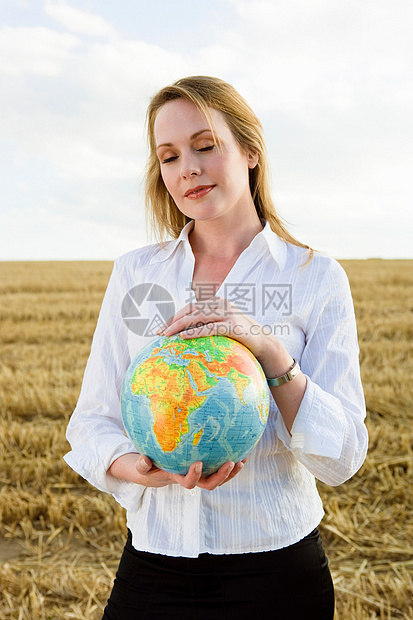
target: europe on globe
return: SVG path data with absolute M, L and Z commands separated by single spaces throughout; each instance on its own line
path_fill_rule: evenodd
M 221 465 L 229 461 L 239 462 L 247 456 L 259 441 L 265 429 L 269 408 L 269 390 L 262 368 L 250 350 L 236 340 L 222 336 L 211 336 L 184 340 L 176 335 L 170 337 L 160 336 L 153 340 L 140 351 L 132 361 L 124 377 L 121 393 L 122 418 L 126 432 L 139 452 L 151 458 L 155 466 L 172 473 L 186 474 L 191 464 L 197 461 L 203 461 L 203 475 L 209 475 L 218 470 Z

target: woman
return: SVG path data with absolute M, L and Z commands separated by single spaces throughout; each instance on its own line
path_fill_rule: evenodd
M 336 486 L 351 477 L 363 464 L 367 448 L 364 401 L 360 377 L 355 319 L 347 277 L 337 262 L 300 244 L 283 227 L 270 197 L 266 155 L 261 125 L 249 106 L 231 86 L 219 79 L 201 76 L 182 79 L 157 93 L 148 107 L 149 156 L 146 189 L 149 218 L 159 234 L 175 240 L 135 250 L 116 260 L 100 314 L 79 400 L 66 434 L 73 449 L 64 459 L 95 487 L 112 494 L 127 511 L 128 537 L 113 589 L 104 614 L 104 619 L 249 618 L 253 612 L 281 618 L 328 620 L 334 616 L 334 590 L 317 527 L 324 513 L 314 479 Z M 122 304 L 129 291 L 145 282 L 163 287 L 178 309 L 159 332 L 167 336 L 179 333 L 182 338 L 224 334 L 246 344 L 261 364 L 272 394 L 268 424 L 260 442 L 244 462 L 224 464 L 214 475 L 202 476 L 202 463 L 193 463 L 185 477 L 155 468 L 146 455 L 139 455 L 123 431 L 119 400 L 121 382 L 132 357 L 150 340 L 122 319 Z M 150 308 L 142 301 L 141 314 L 149 317 Z

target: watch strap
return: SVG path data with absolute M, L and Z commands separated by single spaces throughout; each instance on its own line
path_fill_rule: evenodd
M 267 378 L 267 382 L 269 386 L 273 387 L 277 387 L 286 383 L 294 379 L 298 375 L 300 371 L 300 367 L 297 361 L 294 359 L 291 367 L 284 375 L 270 379 Z

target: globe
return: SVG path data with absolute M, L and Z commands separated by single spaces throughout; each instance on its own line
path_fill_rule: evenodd
M 186 475 L 191 464 L 198 460 L 203 462 L 203 475 L 210 475 L 227 461 L 239 462 L 247 456 L 259 441 L 265 429 L 269 408 L 269 390 L 262 368 L 250 350 L 237 341 L 223 336 L 213 336 L 183 340 L 178 334 L 171 337 L 161 336 L 153 340 L 138 353 L 131 363 L 124 378 L 121 393 L 121 410 L 125 430 L 139 453 L 147 455 L 158 468 L 174 473 Z

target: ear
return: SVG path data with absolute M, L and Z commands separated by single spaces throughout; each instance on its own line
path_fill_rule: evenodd
M 255 168 L 258 163 L 259 159 L 259 155 L 257 151 L 253 151 L 249 150 L 248 153 L 248 167 L 251 169 Z

